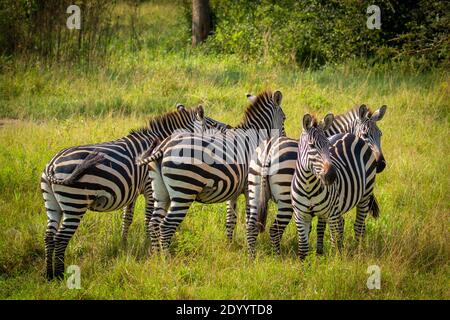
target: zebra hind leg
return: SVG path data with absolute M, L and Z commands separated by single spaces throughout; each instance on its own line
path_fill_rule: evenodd
M 281 254 L 281 239 L 286 227 L 289 223 L 292 217 L 293 212 L 292 205 L 289 203 L 284 204 L 279 202 L 278 205 L 278 212 L 276 217 L 273 223 L 270 228 L 269 233 L 272 246 L 277 255 Z
M 226 227 L 227 237 L 229 242 L 232 242 L 233 239 L 233 235 L 235 228 L 237 220 L 236 207 L 236 200 L 229 200 L 227 203 Z
M 256 216 L 254 211 L 250 209 L 250 198 L 246 196 L 246 233 L 248 249 L 248 252 L 251 259 L 254 259 L 256 255 L 256 240 L 259 233 L 258 227 L 257 224 L 257 216 Z
M 160 247 L 160 234 L 161 224 L 163 220 L 167 214 L 167 210 L 169 206 L 169 201 L 161 201 L 155 200 L 154 205 L 154 210 L 151 218 L 149 222 L 147 227 L 150 244 L 150 249 L 153 253 L 159 251 Z
M 129 229 L 133 219 L 135 202 L 133 202 L 123 208 L 122 222 L 121 243 L 122 247 L 126 246 Z
M 63 277 L 65 269 L 64 261 L 65 259 L 65 252 L 68 244 L 74 233 L 75 233 L 82 218 L 87 209 L 87 208 L 80 209 L 76 211 L 70 211 L 64 210 L 62 222 L 55 236 L 55 259 L 54 276 L 60 279 Z
M 154 204 L 155 202 L 152 195 L 151 194 L 147 196 L 146 197 L 145 212 L 145 216 L 144 220 L 145 224 L 146 244 L 151 243 L 151 238 L 150 225 L 154 210 Z
M 59 227 L 60 222 L 62 217 L 62 212 L 60 207 L 54 196 L 53 192 L 50 187 L 46 180 L 41 180 L 41 187 L 45 204 L 47 215 L 47 226 L 44 239 L 45 245 L 45 252 L 46 274 L 46 278 L 49 280 L 53 279 L 54 275 L 54 270 L 53 261 L 55 245 L 55 235 Z
M 161 245 L 162 249 L 167 251 L 170 245 L 173 236 L 176 230 L 179 225 L 183 220 L 188 210 L 194 199 L 184 199 L 181 202 L 172 200 L 167 214 L 161 223 L 160 228 L 160 235 Z

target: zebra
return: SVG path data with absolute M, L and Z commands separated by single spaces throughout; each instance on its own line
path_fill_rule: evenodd
M 46 277 L 50 279 L 56 277 L 61 278 L 64 272 L 64 257 L 66 248 L 87 209 L 94 211 L 107 212 L 123 208 L 122 239 L 126 240 L 127 235 L 137 197 L 142 193 L 145 198 L 145 218 L 148 223 L 153 210 L 153 202 L 151 183 L 148 174 L 148 168 L 135 165 L 135 158 L 146 150 L 154 148 L 158 140 L 168 136 L 177 130 L 200 130 L 204 127 L 211 128 L 226 126 L 215 120 L 205 117 L 203 107 L 187 109 L 182 105 L 178 105 L 176 110 L 151 119 L 146 127 L 137 130 L 133 130 L 126 136 L 114 141 L 66 148 L 57 153 L 47 164 L 41 176 L 40 185 L 44 200 L 47 216 L 47 226 L 44 239 L 45 243 Z
M 357 215 L 365 217 L 373 205 L 373 188 L 375 183 L 377 162 L 375 156 L 370 147 L 365 141 L 350 133 L 338 134 L 327 140 L 324 132 L 330 127 L 333 121 L 333 114 L 328 114 L 320 124 L 309 114 L 305 114 L 303 118 L 303 127 L 298 146 L 298 154 L 295 171 L 291 187 L 291 197 L 298 237 L 298 252 L 300 259 L 305 259 L 309 249 L 308 239 L 311 226 L 312 216 L 317 215 L 319 219 L 328 223 L 330 227 L 332 244 L 341 251 L 343 244 L 343 229 L 344 225 L 343 214 L 356 206 L 357 210 Z M 363 228 L 360 222 L 365 220 L 356 220 L 355 231 L 358 237 L 362 236 Z
M 251 161 L 248 180 L 249 188 L 249 205 L 250 215 L 256 224 L 260 232 L 264 231 L 267 215 L 267 202 L 271 198 L 275 201 L 278 207 L 278 212 L 269 232 L 272 246 L 277 254 L 281 252 L 280 244 L 281 238 L 286 227 L 290 221 L 293 213 L 290 194 L 291 184 L 294 174 L 297 157 L 298 141 L 285 137 L 279 137 L 265 141 L 256 149 L 256 155 Z M 388 107 L 384 105 L 373 113 L 364 104 L 359 107 L 354 108 L 343 114 L 335 117 L 331 126 L 323 132 L 328 138 L 339 133 L 352 133 L 367 142 L 371 148 L 377 160 L 377 173 L 382 172 L 386 164 L 381 147 L 381 139 L 382 133 L 377 124 L 383 117 Z M 327 224 L 320 218 L 317 226 L 318 236 L 317 253 L 323 254 L 323 235 Z M 373 195 L 372 201 L 371 212 L 374 217 L 378 216 L 379 211 L 376 199 Z M 254 248 L 256 237 L 249 237 L 249 248 Z M 357 223 L 364 226 L 364 216 L 357 216 Z
M 241 124 L 223 134 L 213 135 L 181 134 L 172 137 L 155 149 L 152 155 L 139 161 L 139 165 L 147 165 L 151 166 L 150 175 L 154 192 L 155 210 L 150 223 L 152 246 L 155 250 L 161 249 L 168 249 L 172 237 L 177 227 L 183 220 L 192 202 L 196 201 L 207 204 L 227 201 L 233 205 L 240 194 L 245 193 L 250 158 L 259 143 L 259 139 L 265 139 L 274 134 L 284 133 L 284 127 L 285 115 L 280 106 L 282 98 L 281 91 L 271 92 L 267 91 L 260 94 L 252 100 L 245 113 L 244 119 Z

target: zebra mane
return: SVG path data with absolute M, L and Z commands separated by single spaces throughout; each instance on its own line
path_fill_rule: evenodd
M 358 118 L 359 108 L 360 106 L 358 105 L 341 114 L 335 116 L 335 120 L 337 119 L 344 118 L 348 116 L 351 116 L 352 119 L 354 119 Z M 367 110 L 367 112 L 366 114 L 369 119 L 372 116 L 373 112 L 370 108 L 366 106 Z
M 167 112 L 161 115 L 155 116 L 148 120 L 147 126 L 140 128 L 130 130 L 130 134 L 142 133 L 144 134 L 159 131 L 160 128 L 169 127 L 173 125 L 173 123 L 178 123 L 180 117 L 187 118 L 185 117 L 192 119 L 194 115 L 198 112 L 198 107 L 193 108 L 188 108 L 184 109 L 183 113 L 177 110 Z
M 249 122 L 249 120 L 253 118 L 255 114 L 255 111 L 262 109 L 269 101 L 273 101 L 273 92 L 270 90 L 266 90 L 256 96 L 255 100 L 250 103 L 247 107 L 244 114 L 244 118 L 242 122 L 237 126 L 235 127 L 239 127 Z

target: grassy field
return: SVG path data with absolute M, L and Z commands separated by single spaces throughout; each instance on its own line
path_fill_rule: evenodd
M 86 72 L 75 67 L 55 66 L 48 68 L 37 63 L 24 67 L 20 58 L 2 62 L 0 79 L 0 299 L 427 299 L 450 298 L 449 238 L 450 146 L 450 84 L 448 72 L 436 71 L 420 74 L 397 69 L 374 70 L 354 67 L 350 64 L 311 71 L 246 62 L 232 56 L 217 56 L 185 48 L 182 12 L 171 5 L 144 5 L 141 14 L 153 17 L 145 21 L 148 32 L 143 36 L 147 47 L 135 52 L 120 49 L 100 68 Z M 81 289 L 68 289 L 64 281 L 47 282 L 44 278 L 44 234 L 46 219 L 39 183 L 40 174 L 46 163 L 56 152 L 65 147 L 120 138 L 133 128 L 144 126 L 149 117 L 173 109 L 178 101 L 190 106 L 203 102 L 208 116 L 232 124 L 239 123 L 246 105 L 245 92 L 256 93 L 267 88 L 280 89 L 284 96 L 282 105 L 287 117 L 287 132 L 290 137 L 299 137 L 300 119 L 306 111 L 323 116 L 328 110 L 338 114 L 362 102 L 375 109 L 385 103 L 389 110 L 379 125 L 383 132 L 383 149 L 388 168 L 377 178 L 375 192 L 381 207 L 380 219 L 367 219 L 367 235 L 360 249 L 355 246 L 352 227 L 355 211 L 347 212 L 345 251 L 338 257 L 330 249 L 329 236 L 325 240 L 327 254 L 322 257 L 311 254 L 303 264 L 296 257 L 296 235 L 293 223 L 289 224 L 282 243 L 282 257 L 271 255 L 268 235 L 264 234 L 258 238 L 258 254 L 255 261 L 249 260 L 246 251 L 243 201 L 239 203 L 239 219 L 234 242 L 228 245 L 225 234 L 225 205 L 194 205 L 175 236 L 169 256 L 148 256 L 144 249 L 143 200 L 139 201 L 126 250 L 120 247 L 121 212 L 86 214 L 66 253 L 66 265 L 77 264 L 81 270 Z M 366 285 L 369 265 L 378 265 L 381 269 L 381 290 L 369 290 Z M 273 219 L 275 209 L 272 204 L 268 221 Z

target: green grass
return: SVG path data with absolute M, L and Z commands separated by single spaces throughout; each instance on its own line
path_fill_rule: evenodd
M 450 165 L 449 161 L 450 87 L 448 73 L 441 71 L 419 74 L 392 69 L 374 71 L 354 67 L 350 64 L 316 71 L 305 71 L 292 66 L 281 67 L 241 62 L 238 57 L 209 55 L 203 50 L 184 49 L 184 42 L 170 41 L 184 37 L 181 11 L 171 5 L 148 4 L 142 7 L 141 14 L 151 13 L 152 19 L 144 23 L 149 29 L 143 36 L 144 49 L 132 52 L 123 47 L 101 68 L 87 72 L 63 66 L 43 67 L 37 63 L 23 68 L 20 58 L 4 63 L 0 80 L 0 299 L 196 299 L 449 299 L 450 252 L 449 221 Z M 69 290 L 64 281 L 47 282 L 44 278 L 44 234 L 46 218 L 38 181 L 46 162 L 60 149 L 68 146 L 115 139 L 124 135 L 131 129 L 144 125 L 149 116 L 173 109 L 177 102 L 193 105 L 204 103 L 207 115 L 231 124 L 239 123 L 246 105 L 245 92 L 256 93 L 267 88 L 280 89 L 284 96 L 282 105 L 287 117 L 287 132 L 290 137 L 299 137 L 301 116 L 306 112 L 314 112 L 321 116 L 330 111 L 340 113 L 361 102 L 374 108 L 387 104 L 388 110 L 380 125 L 383 132 L 383 149 L 387 164 L 386 170 L 378 176 L 375 192 L 382 209 L 379 220 L 367 218 L 367 236 L 359 249 L 354 244 L 352 226 L 356 212 L 347 213 L 345 249 L 341 256 L 333 254 L 327 235 L 325 256 L 319 258 L 312 254 L 302 264 L 296 257 L 296 235 L 293 223 L 289 225 L 282 242 L 282 257 L 272 256 L 267 233 L 259 237 L 256 261 L 249 260 L 246 251 L 243 200 L 239 204 L 239 218 L 235 239 L 231 245 L 227 243 L 225 233 L 225 204 L 209 205 L 195 204 L 177 232 L 169 256 L 148 256 L 144 249 L 143 200 L 139 201 L 126 250 L 120 247 L 121 212 L 86 214 L 66 253 L 66 266 L 75 264 L 81 267 L 81 290 Z M 367 267 L 375 264 L 381 267 L 381 290 L 367 290 Z M 275 207 L 271 205 L 269 221 L 274 217 Z

